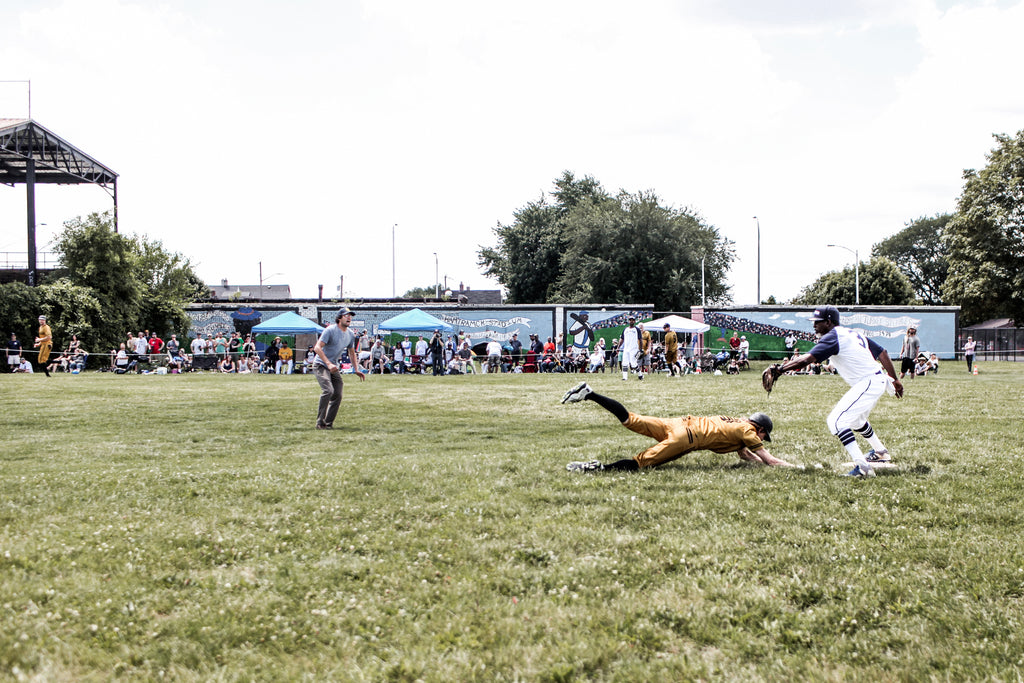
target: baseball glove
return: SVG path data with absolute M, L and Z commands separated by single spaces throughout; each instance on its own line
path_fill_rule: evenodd
M 762 385 L 765 391 L 770 394 L 778 377 L 782 376 L 781 368 L 781 364 L 776 363 L 769 366 L 764 370 L 761 377 Z

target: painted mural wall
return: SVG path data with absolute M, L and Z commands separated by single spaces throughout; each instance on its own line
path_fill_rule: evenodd
M 630 313 L 640 320 L 653 318 L 651 306 L 627 306 L 609 307 L 600 305 L 592 306 L 515 306 L 482 308 L 462 307 L 419 307 L 424 311 L 442 320 L 468 336 L 474 345 L 496 340 L 504 344 L 517 332 L 524 344 L 531 334 L 537 334 L 543 343 L 550 337 L 555 340 L 560 333 L 566 333 L 570 344 L 592 348 L 597 338 L 605 337 L 608 342 L 618 337 Z M 332 325 L 340 306 L 310 305 L 251 307 L 206 305 L 194 305 L 188 310 L 193 325 L 188 335 L 193 338 L 197 332 L 205 335 L 234 331 L 247 332 L 254 324 L 265 323 L 287 311 L 295 312 L 323 326 Z M 367 329 L 372 334 L 377 334 L 384 322 L 413 308 L 409 306 L 354 306 L 353 329 Z
M 934 352 L 941 359 L 954 359 L 959 307 L 905 307 L 847 308 L 839 307 L 842 324 L 872 339 L 886 350 L 893 359 L 899 357 L 907 327 L 915 326 L 921 343 L 921 350 L 929 353 Z M 809 307 L 793 308 L 772 306 L 763 307 L 707 309 L 703 311 L 703 321 L 714 328 L 705 335 L 705 346 L 712 349 L 719 348 L 735 333 L 749 338 L 752 358 L 760 351 L 775 359 L 785 352 L 785 338 L 792 333 L 800 351 L 807 351 L 814 345 L 815 337 L 812 324 L 808 319 L 813 309 Z M 698 308 L 694 313 L 694 319 L 702 319 Z

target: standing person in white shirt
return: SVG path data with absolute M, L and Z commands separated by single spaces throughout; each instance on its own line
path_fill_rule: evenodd
M 637 373 L 638 379 L 642 381 L 644 377 L 641 365 L 641 332 L 636 326 L 636 317 L 631 314 L 628 318 L 628 325 L 623 331 L 620 341 L 620 348 L 622 355 L 621 365 L 623 382 L 627 380 L 630 368 Z
M 193 356 L 200 355 L 205 353 L 205 342 L 203 339 L 202 333 L 197 333 L 197 334 L 190 344 L 191 351 Z
M 393 349 L 393 353 L 392 374 L 405 374 L 405 354 L 403 346 L 401 343 L 396 343 Z
M 968 336 L 966 343 L 964 345 L 964 357 L 967 365 L 968 373 L 972 373 L 972 368 L 975 356 L 976 344 L 972 336 Z
M 887 448 L 874 432 L 867 418 L 891 382 L 896 398 L 902 397 L 903 389 L 887 351 L 872 340 L 864 337 L 855 331 L 840 325 L 840 313 L 834 306 L 823 306 L 815 309 L 811 319 L 819 341 L 809 352 L 794 359 L 773 367 L 783 374 L 801 369 L 810 364 L 831 358 L 831 363 L 851 388 L 838 402 L 826 419 L 830 431 L 839 439 L 854 462 L 854 468 L 846 476 L 865 477 L 875 476 L 870 462 L 883 463 L 891 461 Z M 856 441 L 854 432 L 859 433 L 873 448 L 866 458 Z
M 415 344 L 415 354 L 421 358 L 425 358 L 428 354 L 429 349 L 427 340 L 423 336 L 419 336 Z
M 486 369 L 488 373 L 500 372 L 502 351 L 501 343 L 493 339 L 486 344 L 486 352 L 488 359 Z

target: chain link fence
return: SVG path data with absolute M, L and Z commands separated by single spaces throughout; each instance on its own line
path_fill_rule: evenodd
M 963 347 L 970 335 L 976 343 L 975 361 L 1024 361 L 1024 328 L 1002 328 L 1000 329 L 990 329 L 960 330 L 957 339 L 957 360 L 963 360 Z

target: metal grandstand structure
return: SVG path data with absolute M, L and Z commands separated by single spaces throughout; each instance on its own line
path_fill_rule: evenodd
M 111 195 L 114 205 L 114 227 L 117 232 L 117 173 L 31 119 L 0 119 L 0 183 L 12 186 L 23 183 L 26 187 L 28 250 L 28 285 L 37 285 L 35 185 L 40 184 L 94 184 L 103 188 Z

